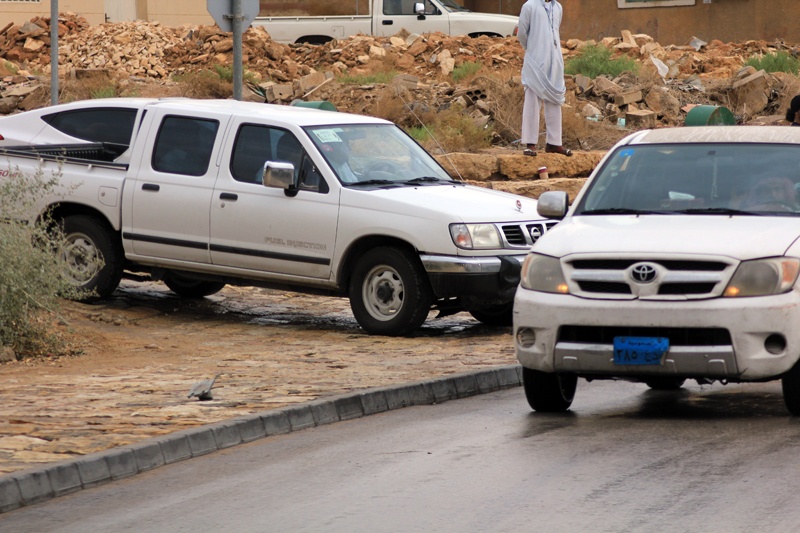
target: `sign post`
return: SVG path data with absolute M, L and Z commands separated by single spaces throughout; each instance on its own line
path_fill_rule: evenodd
M 223 32 L 232 32 L 233 42 L 233 69 L 234 99 L 242 100 L 243 71 L 242 58 L 242 34 L 247 29 L 258 14 L 260 9 L 259 0 L 207 0 L 207 10 Z
M 51 104 L 54 105 L 58 103 L 59 82 L 58 77 L 59 71 L 58 48 L 58 0 L 51 0 L 50 35 L 50 49 L 51 55 L 50 59 L 51 75 L 50 92 L 51 90 Z

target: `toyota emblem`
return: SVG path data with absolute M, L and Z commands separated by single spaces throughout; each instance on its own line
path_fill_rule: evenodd
M 653 282 L 656 279 L 657 271 L 653 264 L 645 263 L 638 263 L 633 266 L 631 270 L 631 276 L 635 282 L 644 284 Z

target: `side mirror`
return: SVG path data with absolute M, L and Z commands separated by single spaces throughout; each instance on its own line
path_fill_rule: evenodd
M 562 219 L 566 215 L 568 208 L 568 202 L 569 198 L 567 193 L 563 191 L 549 191 L 541 194 L 538 199 L 537 210 L 539 215 L 547 218 Z
M 274 161 L 266 161 L 263 168 L 262 177 L 262 184 L 267 187 L 283 189 L 287 196 L 295 196 L 298 190 L 294 180 L 294 165 L 290 163 Z
M 418 2 L 414 4 L 414 13 L 419 16 L 424 16 L 425 14 L 425 7 L 424 3 L 420 2 Z

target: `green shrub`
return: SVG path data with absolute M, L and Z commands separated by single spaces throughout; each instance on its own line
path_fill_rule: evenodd
M 417 142 L 424 145 L 431 137 L 430 133 L 425 127 L 419 126 L 415 126 L 407 129 L 407 133 Z
M 779 52 L 757 56 L 753 56 L 746 61 L 745 65 L 754 67 L 758 70 L 763 70 L 769 73 L 780 72 L 790 73 L 796 75 L 800 70 L 800 60 L 785 51 L 777 51 Z
M 442 150 L 446 152 L 473 152 L 491 147 L 494 131 L 492 126 L 487 127 L 481 126 L 469 116 L 465 114 L 463 109 L 458 105 L 442 111 L 426 113 L 418 119 L 426 126 L 410 126 L 406 130 L 413 138 L 429 151 Z
M 613 78 L 625 72 L 637 73 L 639 66 L 631 57 L 624 56 L 614 59 L 611 58 L 611 51 L 603 45 L 586 45 L 576 57 L 568 60 L 565 64 L 565 73 L 573 75 L 580 74 L 591 78 L 595 78 L 600 75 L 606 75 Z
M 10 177 L 4 177 L 0 185 L 0 255 L 3 259 L 0 263 L 0 345 L 10 347 L 14 350 L 18 358 L 37 355 L 60 355 L 67 352 L 67 344 L 58 334 L 53 325 L 53 319 L 57 316 L 60 302 L 59 296 L 75 296 L 75 291 L 61 274 L 61 266 L 56 252 L 64 243 L 62 235 L 50 224 L 36 224 L 23 220 L 36 203 L 36 199 L 48 194 L 56 185 L 56 177 L 47 178 L 40 172 L 31 177 L 12 172 Z
M 117 97 L 117 89 L 113 86 L 105 86 L 91 91 L 90 95 L 92 99 L 99 99 Z
M 483 64 L 479 62 L 466 62 L 456 67 L 455 67 L 451 74 L 452 77 L 455 82 L 458 82 L 475 74 L 482 69 Z
M 233 83 L 233 66 L 214 65 L 214 70 L 218 77 L 224 82 Z M 243 81 L 248 81 L 257 84 L 258 80 L 254 73 L 253 73 L 244 68 L 242 75 Z
M 358 75 L 347 75 L 347 74 L 337 77 L 337 82 L 344 84 L 369 85 L 378 83 L 389 84 L 397 74 L 397 71 L 389 71 L 377 72 L 372 74 Z

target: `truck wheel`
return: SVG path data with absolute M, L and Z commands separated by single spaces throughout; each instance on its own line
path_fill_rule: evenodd
M 469 310 L 470 315 L 480 322 L 489 326 L 502 327 L 511 326 L 513 321 L 513 302 L 508 303 L 495 306 Z
M 181 297 L 195 299 L 202 298 L 217 293 L 225 287 L 226 283 L 192 279 L 173 272 L 167 272 L 163 280 L 167 287 Z
M 548 373 L 523 367 L 523 382 L 526 399 L 533 410 L 540 412 L 562 412 L 568 410 L 574 398 L 577 384 L 577 375 L 565 373 Z
M 685 382 L 685 378 L 674 378 L 670 377 L 666 378 L 660 377 L 662 378 L 652 378 L 644 381 L 648 387 L 654 390 L 679 390 Z
M 65 218 L 62 223 L 64 242 L 58 251 L 58 256 L 62 266 L 62 273 L 69 283 L 79 290 L 81 299 L 90 299 L 94 297 L 106 298 L 111 295 L 118 286 L 123 273 L 124 255 L 120 241 L 104 221 L 96 217 L 84 215 L 73 215 Z
M 396 248 L 388 247 L 380 247 L 369 251 L 357 262 L 350 282 L 349 291 L 351 309 L 360 326 L 369 333 L 391 336 L 407 336 L 417 330 L 426 319 L 432 302 L 431 292 L 421 265 L 408 253 Z
M 800 415 L 800 360 L 789 370 L 781 377 L 784 402 L 787 409 L 792 415 Z

